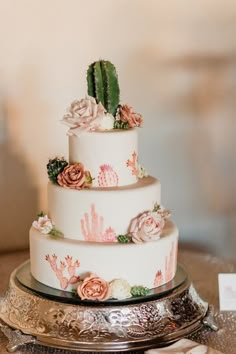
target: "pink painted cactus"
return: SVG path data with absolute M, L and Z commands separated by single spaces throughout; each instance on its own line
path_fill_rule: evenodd
M 160 270 L 158 271 L 157 271 L 154 281 L 154 287 L 157 287 L 162 285 L 163 283 L 163 276 L 161 270 Z
M 95 205 L 93 203 L 91 206 L 91 210 L 90 215 L 87 213 L 84 214 L 84 218 L 81 219 L 81 230 L 84 237 L 84 240 L 90 242 L 116 242 L 117 240 L 117 236 L 114 230 L 110 227 L 108 227 L 104 232 L 104 219 L 103 217 L 98 215 L 95 209 Z
M 103 235 L 103 242 L 116 242 L 117 238 L 117 236 L 114 230 L 110 227 L 106 229 L 104 234 Z
M 137 178 L 139 174 L 138 165 L 138 160 L 137 153 L 134 151 L 132 154 L 132 159 L 130 160 L 128 159 L 126 163 L 126 166 L 131 168 L 132 175 L 135 175 Z
M 177 256 L 177 246 L 175 242 L 172 242 L 171 250 L 170 251 L 169 256 L 166 256 L 165 263 L 165 282 L 169 282 L 174 276 L 176 260 Z
M 98 177 L 98 185 L 101 187 L 111 187 L 118 186 L 119 179 L 117 174 L 113 168 L 113 167 L 107 164 L 105 164 L 100 166 L 100 171 Z
M 61 289 L 66 290 L 70 283 L 71 284 L 79 283 L 80 277 L 75 275 L 76 271 L 76 270 L 80 265 L 79 261 L 77 259 L 73 264 L 72 259 L 72 257 L 68 255 L 64 258 L 66 262 L 62 261 L 61 260 L 58 267 L 57 262 L 57 257 L 54 253 L 51 258 L 49 255 L 45 255 L 45 260 L 48 261 L 52 269 L 56 275 L 56 276 L 60 282 L 60 285 Z M 64 276 L 64 271 L 67 269 L 68 276 Z

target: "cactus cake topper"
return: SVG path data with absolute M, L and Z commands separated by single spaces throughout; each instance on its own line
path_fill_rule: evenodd
M 74 100 L 69 107 L 67 112 L 63 117 L 62 122 L 69 127 L 68 136 L 79 136 L 82 132 L 103 131 L 113 130 L 114 129 L 123 130 L 142 126 L 143 121 L 142 116 L 134 111 L 132 107 L 127 104 L 120 104 L 120 92 L 117 73 L 114 65 L 110 61 L 98 60 L 89 65 L 87 72 L 87 96 L 79 100 Z
M 96 99 L 97 103 L 101 103 L 106 110 L 114 116 L 116 115 L 117 109 L 119 104 L 120 96 L 120 91 L 119 87 L 118 78 L 115 66 L 111 62 L 103 60 L 94 62 L 90 65 L 87 71 L 88 95 L 93 97 Z

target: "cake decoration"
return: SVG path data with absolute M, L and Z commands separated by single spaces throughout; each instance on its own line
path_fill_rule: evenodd
M 154 287 L 157 287 L 163 284 L 163 278 L 162 271 L 160 270 L 158 270 L 155 276 L 154 285 Z
M 114 279 L 114 280 L 110 282 L 110 297 L 115 299 L 122 300 L 128 298 L 129 298 L 132 296 L 131 291 L 131 287 L 127 280 L 123 279 Z
M 118 112 L 118 113 L 116 116 L 116 125 L 118 121 L 119 122 L 122 122 L 127 124 L 129 128 L 141 127 L 143 123 L 143 119 L 141 115 L 142 114 L 136 113 L 134 112 L 132 107 L 127 104 L 123 104 L 125 105 L 119 105 Z
M 84 299 L 91 300 L 96 300 L 103 301 L 109 298 L 109 283 L 104 280 L 100 278 L 95 274 L 91 273 L 83 279 L 84 280 L 79 283 L 77 290 L 78 295 L 83 301 Z
M 132 159 L 130 160 L 128 159 L 126 163 L 126 166 L 130 168 L 131 168 L 132 175 L 134 175 L 138 177 L 139 172 L 138 169 L 138 160 L 137 153 L 134 151 L 132 154 Z
M 135 297 L 145 296 L 149 294 L 150 290 L 143 286 L 132 286 L 124 279 L 115 279 L 109 282 L 108 282 L 93 273 L 89 273 L 82 281 L 81 279 L 77 288 L 77 295 L 83 300 L 93 300 L 104 301 L 108 299 L 124 300 L 128 298 Z
M 119 86 L 118 79 L 115 66 L 109 61 L 100 60 L 95 62 L 90 65 L 87 71 L 87 76 L 88 94 L 96 99 L 97 103 L 101 103 L 107 112 L 115 116 L 116 114 L 120 99 L 120 91 Z
M 76 271 L 78 267 L 79 269 L 80 263 L 78 260 L 72 262 L 72 258 L 68 254 L 65 258 L 65 262 L 61 260 L 58 267 L 57 262 L 57 257 L 54 253 L 51 257 L 48 255 L 45 256 L 45 260 L 49 263 L 58 280 L 59 280 L 61 289 L 66 290 L 69 285 L 70 284 L 74 284 L 79 282 L 80 278 L 79 276 L 76 276 Z M 67 271 L 67 275 L 66 277 L 64 273 Z
M 64 170 L 64 169 L 68 164 L 68 162 L 63 158 L 59 158 L 57 157 L 53 159 L 50 159 L 47 165 L 47 170 L 48 176 L 51 182 L 55 184 L 58 184 L 57 178 L 60 172 Z
M 100 171 L 98 177 L 98 183 L 100 187 L 111 187 L 118 186 L 118 183 L 119 179 L 117 174 L 114 170 L 113 167 L 107 164 L 105 164 L 100 166 Z
M 73 101 L 71 105 L 67 114 L 63 116 L 62 122 L 69 127 L 68 135 L 75 135 L 79 136 L 82 132 L 87 131 L 105 130 L 109 130 L 113 129 L 114 122 L 114 118 L 111 114 L 107 113 L 105 109 L 101 103 L 97 103 L 94 97 L 88 96 L 83 99 Z
M 51 220 L 44 212 L 40 212 L 38 215 L 38 220 L 33 221 L 32 226 L 41 233 L 47 235 L 47 234 L 54 238 L 63 237 L 63 235 L 60 231 L 55 228 L 55 226 Z
M 80 190 L 86 188 L 90 187 L 92 183 L 92 178 L 90 172 L 84 170 L 84 165 L 81 163 L 75 163 L 77 164 L 68 165 L 64 168 L 62 172 L 60 172 L 57 178 L 58 184 L 63 187 L 68 188 Z
M 140 286 L 132 286 L 131 289 L 131 295 L 134 297 L 145 296 L 149 294 L 150 293 L 150 289 L 146 288 L 148 287 Z
M 78 136 L 84 132 L 100 131 L 116 129 L 128 129 L 141 126 L 143 122 L 143 118 L 139 113 L 135 113 L 132 107 L 127 104 L 120 104 L 120 92 L 117 73 L 115 67 L 111 62 L 103 60 L 99 60 L 90 65 L 87 71 L 87 90 L 88 94 L 86 97 L 79 100 L 74 100 L 69 108 L 68 112 L 63 117 L 62 122 L 69 127 L 68 135 L 70 136 L 74 135 Z
M 148 177 L 148 173 L 147 173 L 146 169 L 139 164 L 138 165 L 138 178 L 141 179 L 145 177 Z
M 117 237 L 115 231 L 110 227 L 108 227 L 104 232 L 104 219 L 103 217 L 98 215 L 95 209 L 95 205 L 93 203 L 91 206 L 90 216 L 88 213 L 84 213 L 84 217 L 85 218 L 81 219 L 81 230 L 85 241 L 94 242 L 105 242 L 107 241 L 112 242 L 116 242 Z
M 176 263 L 177 255 L 177 243 L 173 242 L 172 241 L 171 248 L 171 249 L 169 253 L 170 254 L 165 257 L 165 272 L 164 276 L 165 280 L 166 283 L 170 281 L 172 279 L 175 272 Z
M 161 185 L 157 178 L 149 176 L 138 160 L 138 129 L 143 123 L 143 117 L 128 104 L 120 103 L 120 93 L 117 75 L 114 65 L 107 61 L 101 60 L 90 64 L 87 73 L 87 81 L 88 87 L 87 96 L 73 101 L 62 121 L 68 128 L 68 161 L 58 157 L 48 160 L 47 169 L 50 182 L 48 186 L 48 215 L 41 213 L 33 223 L 30 232 L 31 274 L 37 281 L 52 288 L 76 293 L 82 300 L 103 301 L 110 299 L 124 300 L 131 297 L 146 296 L 153 287 L 160 286 L 173 279 L 176 271 L 177 259 L 178 229 L 172 221 L 166 219 L 171 215 L 169 211 L 160 206 L 161 200 Z M 59 227 L 61 233 L 55 226 Z
M 132 242 L 132 237 L 128 234 L 124 234 L 126 235 L 120 235 L 117 237 L 117 241 L 120 243 L 128 243 Z
M 165 219 L 170 216 L 170 212 L 156 204 L 155 205 L 153 211 L 146 211 L 140 214 L 132 220 L 129 229 L 129 235 L 131 236 L 134 243 L 140 243 L 144 242 L 155 241 L 159 239 L 165 224 Z

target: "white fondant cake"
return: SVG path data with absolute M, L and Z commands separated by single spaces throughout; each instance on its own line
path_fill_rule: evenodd
M 32 275 L 39 281 L 47 285 L 57 289 L 63 289 L 69 291 L 74 288 L 75 277 L 79 277 L 93 270 L 102 278 L 109 282 L 118 278 L 126 279 L 131 285 L 141 285 L 151 288 L 161 285 L 169 281 L 174 277 L 176 269 L 176 264 L 178 237 L 178 231 L 175 225 L 171 221 L 167 221 L 160 238 L 157 242 L 148 242 L 140 244 L 128 243 L 130 244 L 112 243 L 94 243 L 64 239 L 54 239 L 49 236 L 43 235 L 32 227 L 30 231 L 30 245 L 32 262 L 31 267 Z
M 145 177 L 132 185 L 124 187 L 98 188 L 92 188 L 79 191 L 72 189 L 67 189 L 51 183 L 48 184 L 48 210 L 50 217 L 61 232 L 68 238 L 78 240 L 103 242 L 107 240 L 106 229 L 112 229 L 113 239 L 122 234 L 127 234 L 129 227 L 130 221 L 140 213 L 150 209 L 156 203 L 160 204 L 160 184 L 158 180 L 152 177 Z M 94 222 L 96 218 L 99 220 L 95 226 Z M 91 232 L 88 231 L 89 227 Z
M 86 167 L 90 172 L 93 179 L 93 187 L 99 186 L 104 187 L 120 186 L 129 185 L 138 181 L 137 170 L 138 150 L 137 141 L 137 133 L 136 129 L 128 129 L 130 130 L 122 131 L 112 130 L 108 132 L 104 131 L 94 132 L 93 133 L 85 132 L 78 136 L 69 136 L 69 163 L 75 163 L 83 161 L 86 163 Z M 130 161 L 130 166 L 126 166 L 128 161 Z
M 160 182 L 155 178 L 148 175 L 138 162 L 137 129 L 142 123 L 142 117 L 133 111 L 129 105 L 120 105 L 116 73 L 113 64 L 101 60 L 90 65 L 88 72 L 88 93 L 93 95 L 79 101 L 74 101 L 62 121 L 69 126 L 69 162 L 59 158 L 49 160 L 47 168 L 50 181 L 48 185 L 48 215 L 40 213 L 38 220 L 34 221 L 30 233 L 31 272 L 34 278 L 45 285 L 58 289 L 68 291 L 76 290 L 78 295 L 82 300 L 86 299 L 103 301 L 112 298 L 121 300 L 133 296 L 145 296 L 151 288 L 160 286 L 172 280 L 175 275 L 177 262 L 178 228 L 168 219 L 170 212 L 161 206 L 161 192 Z M 115 91 L 109 97 L 109 82 Z M 99 81 L 103 75 L 102 85 L 98 91 Z

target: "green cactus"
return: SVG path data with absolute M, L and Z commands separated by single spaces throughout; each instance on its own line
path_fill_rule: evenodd
M 57 157 L 53 159 L 50 159 L 47 165 L 47 170 L 48 176 L 51 182 L 55 183 L 53 184 L 58 184 L 57 179 L 58 174 L 63 171 L 64 169 L 68 164 L 68 162 L 63 159 L 65 158 L 57 158 Z
M 131 235 L 130 237 L 127 233 L 126 235 L 120 235 L 117 237 L 117 241 L 120 243 L 130 243 L 132 240 Z
M 120 92 L 117 75 L 115 67 L 112 63 L 108 61 L 101 60 L 96 62 L 95 62 L 90 65 L 87 71 L 87 76 L 88 94 L 96 99 L 97 103 L 101 102 L 105 109 L 115 117 L 119 102 L 119 98 Z
M 131 294 L 133 297 L 144 296 L 148 295 L 150 292 L 150 291 L 147 287 L 141 286 L 132 286 L 131 289 Z

